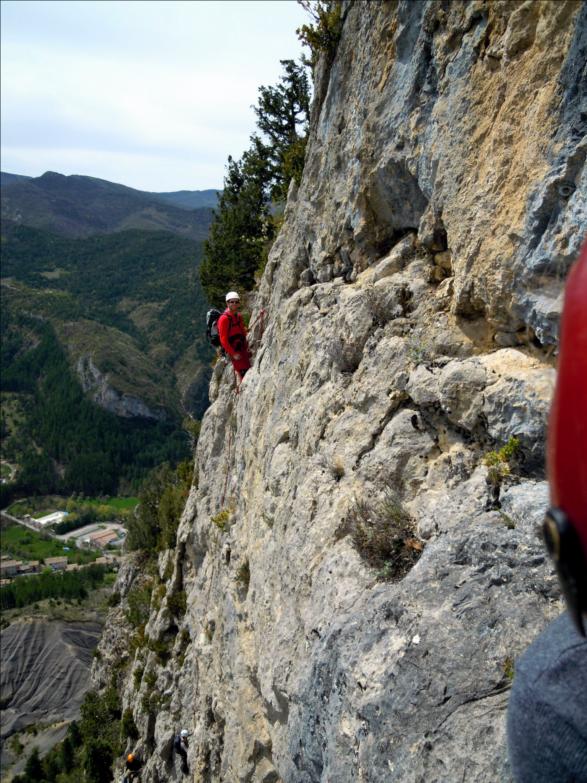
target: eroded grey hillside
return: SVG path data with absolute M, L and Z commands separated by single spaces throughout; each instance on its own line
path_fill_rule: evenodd
M 41 621 L 17 622 L 2 630 L 0 668 L 0 701 L 2 705 L 2 724 L 0 732 L 0 767 L 3 781 L 5 772 L 11 765 L 10 776 L 23 771 L 27 754 L 18 757 L 10 740 L 14 735 L 19 734 L 19 739 L 34 744 L 43 754 L 65 736 L 69 722 L 79 716 L 80 705 L 89 686 L 89 674 L 93 651 L 101 634 L 101 625 L 93 620 L 82 623 L 45 622 Z M 35 727 L 35 734 L 26 735 L 26 727 Z
M 112 611 L 93 672 L 96 685 L 109 683 L 112 664 L 127 664 L 120 681 L 125 706 L 132 709 L 141 737 L 133 746 L 147 756 L 145 781 L 182 780 L 171 746 L 173 732 L 183 726 L 193 732 L 189 757 L 194 781 L 311 783 L 510 781 L 505 744 L 505 715 L 514 659 L 561 608 L 557 585 L 537 532 L 547 500 L 544 466 L 545 423 L 554 381 L 558 321 L 565 275 L 586 231 L 585 128 L 587 100 L 585 85 L 587 6 L 578 2 L 426 2 L 346 3 L 342 36 L 333 62 L 318 67 L 311 135 L 302 184 L 290 192 L 283 230 L 273 248 L 256 300 L 254 317 L 265 307 L 265 330 L 255 329 L 256 364 L 235 396 L 230 368 L 217 364 L 197 452 L 195 481 L 181 522 L 178 547 L 159 559 L 167 596 L 154 600 L 146 633 L 153 649 L 128 650 L 123 606 Z M 358 504 L 373 508 L 391 490 L 415 523 L 423 555 L 401 582 L 382 581 L 353 547 L 347 524 Z M 521 444 L 510 475 L 492 482 L 483 457 L 516 438 Z M 121 595 L 147 577 L 131 563 L 118 577 Z M 170 611 L 171 595 L 186 591 L 187 612 Z M 155 645 L 168 645 L 172 657 L 162 665 Z

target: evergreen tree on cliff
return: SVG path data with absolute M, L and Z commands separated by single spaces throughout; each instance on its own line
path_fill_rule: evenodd
M 299 181 L 303 167 L 309 110 L 309 82 L 304 67 L 291 60 L 282 60 L 284 72 L 277 86 L 259 88 L 259 100 L 254 110 L 257 117 L 257 126 L 262 135 L 251 135 L 251 145 L 238 162 L 229 156 L 224 184 L 208 239 L 205 245 L 204 259 L 200 269 L 201 281 L 209 301 L 219 307 L 223 305 L 225 292 L 230 289 L 250 290 L 254 287 L 256 273 L 261 269 L 268 247 L 275 235 L 274 204 L 285 201 L 291 178 Z
M 267 155 L 271 168 L 271 196 L 278 201 L 285 201 L 289 184 L 292 178 L 299 180 L 303 166 L 307 133 L 310 94 L 308 77 L 305 68 L 291 60 L 282 60 L 281 64 L 285 72 L 276 88 L 260 86 L 258 106 L 254 109 L 259 130 L 268 138 Z
M 268 161 L 262 143 L 254 136 L 253 145 L 240 161 L 228 158 L 227 171 L 215 218 L 205 245 L 205 253 L 200 272 L 202 285 L 210 302 L 220 306 L 223 302 L 226 291 L 230 288 L 252 289 L 254 282 L 254 275 L 259 263 L 265 243 L 273 237 L 273 225 L 270 215 L 267 193 L 270 177 Z

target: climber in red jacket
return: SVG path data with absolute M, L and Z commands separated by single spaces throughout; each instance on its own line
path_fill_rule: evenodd
M 231 359 L 239 383 L 250 367 L 250 361 L 246 328 L 242 317 L 238 311 L 240 304 L 240 298 L 237 292 L 232 291 L 226 294 L 227 310 L 218 318 L 218 329 L 220 341 L 222 346 Z

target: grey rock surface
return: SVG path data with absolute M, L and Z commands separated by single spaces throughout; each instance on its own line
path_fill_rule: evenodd
M 79 707 L 89 683 L 88 677 L 93 651 L 100 636 L 101 626 L 95 623 L 33 622 L 14 623 L 2 630 L 1 695 L 3 705 L 2 734 L 3 739 L 32 723 L 50 723 L 63 720 L 70 720 L 78 716 Z
M 96 404 L 108 411 L 124 418 L 142 418 L 156 420 L 165 420 L 168 414 L 163 408 L 153 409 L 140 399 L 132 395 L 120 392 L 109 383 L 108 376 L 102 373 L 95 365 L 91 356 L 83 356 L 76 362 L 76 370 L 84 392 L 89 392 L 91 397 Z
M 219 361 L 214 371 L 196 455 L 196 477 L 180 525 L 172 571 L 146 625 L 147 639 L 171 646 L 164 665 L 148 647 L 130 654 L 122 700 L 133 710 L 147 757 L 146 780 L 181 780 L 169 740 L 181 726 L 191 731 L 189 761 L 194 781 L 314 783 L 510 781 L 505 742 L 505 712 L 516 657 L 562 608 L 557 583 L 536 531 L 548 500 L 543 468 L 546 422 L 554 381 L 553 362 L 564 277 L 586 226 L 581 90 L 587 7 L 577 2 L 400 2 L 344 3 L 344 27 L 333 64 L 318 63 L 310 140 L 301 185 L 290 189 L 284 224 L 268 259 L 255 304 L 267 312 L 265 332 L 254 336 L 255 363 L 236 395 L 231 368 Z M 363 558 L 353 540 L 353 519 L 371 519 L 391 496 L 394 519 L 413 525 L 404 545 L 422 556 L 399 582 Z M 497 476 L 485 458 L 515 439 L 519 448 Z M 185 616 L 174 616 L 171 595 L 181 588 L 188 599 Z M 144 706 L 155 696 L 157 713 Z
M 38 620 L 30 622 L 15 622 L 1 630 L 0 686 L 1 712 L 0 756 L 3 777 L 10 767 L 10 775 L 22 772 L 27 754 L 19 760 L 12 751 L 9 740 L 12 736 L 21 732 L 20 739 L 28 744 L 31 736 L 24 733 L 27 727 L 37 727 L 33 743 L 43 755 L 65 736 L 70 721 L 79 718 L 80 705 L 90 685 L 89 675 L 92 661 L 92 654 L 100 638 L 102 626 L 95 622 L 82 623 L 48 622 Z

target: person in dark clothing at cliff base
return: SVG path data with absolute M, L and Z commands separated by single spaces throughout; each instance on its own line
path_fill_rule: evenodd
M 189 733 L 186 729 L 182 729 L 174 738 L 174 750 L 181 758 L 181 769 L 184 774 L 189 774 L 189 768 L 187 760 L 187 753 L 189 745 L 188 740 Z
M 218 319 L 218 326 L 219 338 L 222 346 L 230 358 L 239 382 L 243 379 L 250 366 L 250 361 L 246 328 L 242 317 L 238 311 L 240 304 L 240 298 L 237 292 L 232 291 L 226 294 L 227 308 Z
M 579 261 L 569 275 L 562 318 L 558 375 L 549 424 L 548 447 L 548 469 L 551 503 L 544 525 L 544 538 L 556 567 L 568 610 L 548 627 L 529 648 L 517 664 L 508 711 L 508 734 L 509 756 L 516 783 L 587 783 L 587 608 L 587 241 Z
M 126 759 L 125 766 L 126 774 L 123 780 L 127 783 L 131 783 L 131 781 L 138 781 L 139 777 L 139 773 L 142 767 L 142 763 L 139 757 L 133 753 L 129 753 Z

